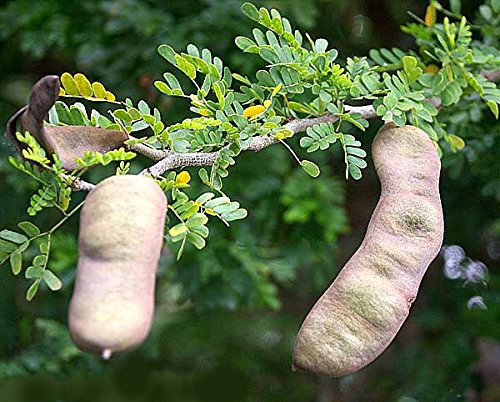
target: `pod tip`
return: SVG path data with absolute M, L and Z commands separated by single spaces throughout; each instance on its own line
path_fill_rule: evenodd
M 112 350 L 110 349 L 105 349 L 102 351 L 102 355 L 101 355 L 104 360 L 109 360 L 111 358 L 112 354 Z

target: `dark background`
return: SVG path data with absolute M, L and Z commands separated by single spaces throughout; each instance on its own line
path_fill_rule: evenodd
M 456 132 L 466 139 L 475 132 L 488 147 L 445 156 L 441 187 L 446 223 L 445 244 L 460 244 L 471 258 L 484 261 L 490 269 L 489 286 L 463 286 L 463 282 L 448 280 L 442 273 L 443 260 L 439 257 L 428 271 L 409 319 L 388 350 L 373 364 L 354 375 L 340 379 L 328 379 L 291 371 L 291 355 L 295 334 L 311 306 L 359 244 L 379 194 L 378 182 L 371 164 L 360 182 L 344 181 L 341 155 L 336 150 L 315 158 L 322 168 L 320 179 L 307 178 L 284 150 L 276 146 L 260 152 L 241 155 L 226 184 L 226 191 L 250 211 L 247 220 L 233 223 L 230 229 L 216 223 L 210 225 L 211 234 L 206 250 L 189 250 L 179 263 L 167 249 L 161 263 L 157 293 L 157 311 L 152 334 L 141 348 L 105 363 L 77 351 L 70 341 L 66 326 L 66 311 L 71 292 L 77 253 L 76 247 L 77 219 L 72 220 L 55 236 L 51 267 L 64 281 L 64 289 L 56 294 L 43 288 L 31 304 L 24 299 L 28 281 L 13 276 L 7 264 L 0 268 L 0 401 L 52 402 L 109 401 L 242 401 L 247 402 L 301 401 L 500 401 L 500 391 L 493 389 L 495 364 L 488 371 L 484 360 L 498 353 L 500 334 L 500 293 L 499 288 L 500 226 L 499 127 L 488 115 Z M 144 99 L 160 108 L 168 123 L 173 124 L 188 115 L 188 104 L 159 94 L 152 85 L 168 67 L 155 51 L 159 43 L 167 43 L 180 52 L 189 43 L 209 48 L 239 74 L 252 74 L 263 62 L 252 55 L 243 55 L 234 44 L 234 36 L 250 33 L 253 26 L 239 11 L 241 0 L 168 1 L 124 0 L 69 2 L 65 0 L 4 1 L 0 7 L 0 122 L 4 121 L 26 101 L 31 85 L 42 75 L 81 72 L 112 90 L 120 98 Z M 310 32 L 312 37 L 325 37 L 342 57 L 366 54 L 371 47 L 413 47 L 413 41 L 398 28 L 410 20 L 407 10 L 424 17 L 425 1 L 300 0 L 276 0 L 256 3 L 276 8 L 298 28 Z M 37 189 L 34 183 L 8 165 L 6 157 L 14 152 L 2 135 L 0 142 L 0 228 L 14 229 L 17 222 L 25 219 L 29 195 Z M 58 219 L 56 212 L 43 212 L 34 221 L 47 228 Z M 483 295 L 488 310 L 467 309 L 468 298 Z M 463 14 L 475 19 L 480 1 L 463 1 Z M 369 149 L 374 130 L 359 137 L 365 149 Z

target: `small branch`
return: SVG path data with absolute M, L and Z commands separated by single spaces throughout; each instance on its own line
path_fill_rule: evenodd
M 67 175 L 63 174 L 65 175 L 61 175 L 62 179 L 71 181 L 71 186 L 74 191 L 90 191 L 96 186 L 93 184 L 85 181 L 79 178 L 73 176 Z
M 154 176 L 160 176 L 167 171 L 181 167 L 190 166 L 209 166 L 213 164 L 218 156 L 218 152 L 202 153 L 181 153 L 169 152 L 165 157 L 152 166 L 142 171 L 141 174 L 150 174 Z M 294 133 L 303 132 L 308 128 L 320 123 L 332 123 L 338 120 L 338 116 L 331 114 L 327 114 L 316 118 L 296 119 L 286 123 L 283 127 L 290 130 Z M 265 134 L 264 136 L 254 137 L 251 143 L 247 149 L 257 152 L 280 141 L 276 138 Z M 365 106 L 344 106 L 347 113 L 359 113 L 366 119 L 371 119 L 376 117 L 376 112 L 371 105 Z
M 152 147 L 145 144 L 139 143 L 129 146 L 130 150 L 143 155 L 155 161 L 159 161 L 166 157 L 168 155 L 169 151 L 162 150 L 156 149 Z
M 142 171 L 141 174 L 150 174 L 154 176 L 160 176 L 167 171 L 180 167 L 189 166 L 209 166 L 214 164 L 219 152 L 201 153 L 183 153 L 169 152 L 166 157 L 161 160 L 152 166 Z

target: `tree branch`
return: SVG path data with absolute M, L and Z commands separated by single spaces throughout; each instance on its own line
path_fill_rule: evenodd
M 180 153 L 155 149 L 145 144 L 135 144 L 130 147 L 131 150 L 140 153 L 157 162 L 150 167 L 143 170 L 140 174 L 150 174 L 153 176 L 160 176 L 167 171 L 182 167 L 191 166 L 208 166 L 213 165 L 220 151 L 205 153 L 200 152 L 192 153 Z M 338 116 L 331 114 L 327 114 L 319 117 L 291 120 L 282 127 L 291 130 L 294 134 L 305 131 L 308 128 L 321 123 L 332 123 L 339 120 Z M 248 148 L 244 149 L 257 152 L 279 142 L 278 138 L 268 135 L 254 137 Z M 346 105 L 344 110 L 348 113 L 359 113 L 364 119 L 371 119 L 376 117 L 376 113 L 372 105 L 360 106 L 350 106 Z M 78 178 L 73 181 L 73 189 L 77 191 L 81 190 L 86 191 L 91 191 L 96 185 L 84 181 Z
M 160 150 L 147 145 L 145 144 L 140 143 L 129 146 L 130 150 L 135 151 L 133 152 L 139 153 L 155 161 L 159 161 L 166 157 L 168 155 L 169 151 L 164 150 Z M 129 137 L 132 138 L 134 137 Z
M 207 153 L 182 153 L 168 152 L 166 156 L 155 164 L 141 172 L 141 174 L 150 174 L 154 176 L 160 176 L 167 171 L 181 167 L 190 166 L 210 166 L 216 161 L 219 151 Z M 308 128 L 321 123 L 332 123 L 338 121 L 339 117 L 332 114 L 328 114 L 314 118 L 296 119 L 286 123 L 283 127 L 290 130 L 294 133 L 303 132 Z M 280 141 L 274 137 L 269 135 L 262 136 L 253 138 L 251 143 L 246 150 L 251 150 L 257 152 Z M 376 118 L 375 111 L 371 105 L 365 106 L 344 106 L 347 113 L 359 113 L 366 119 Z

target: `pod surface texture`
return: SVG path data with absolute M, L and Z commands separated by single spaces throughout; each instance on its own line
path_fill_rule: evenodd
M 154 311 L 154 296 L 156 271 L 161 251 L 167 202 L 165 195 L 153 180 L 143 176 L 127 175 L 125 176 L 113 176 L 102 181 L 89 193 L 81 212 L 79 238 L 78 243 L 79 255 L 75 285 L 69 309 L 69 324 L 71 336 L 78 347 L 85 351 L 92 352 L 103 356 L 133 348 L 143 341 L 149 332 Z
M 372 149 L 374 165 L 381 183 L 381 196 L 371 218 L 364 238 L 360 246 L 340 272 L 335 280 L 319 299 L 306 317 L 299 332 L 294 349 L 293 366 L 315 373 L 336 377 L 351 374 L 375 360 L 389 345 L 401 327 L 417 294 L 420 283 L 427 269 L 438 253 L 442 245 L 444 226 L 439 190 L 440 160 L 434 145 L 425 132 L 413 126 L 397 127 L 385 124 L 374 138 Z

